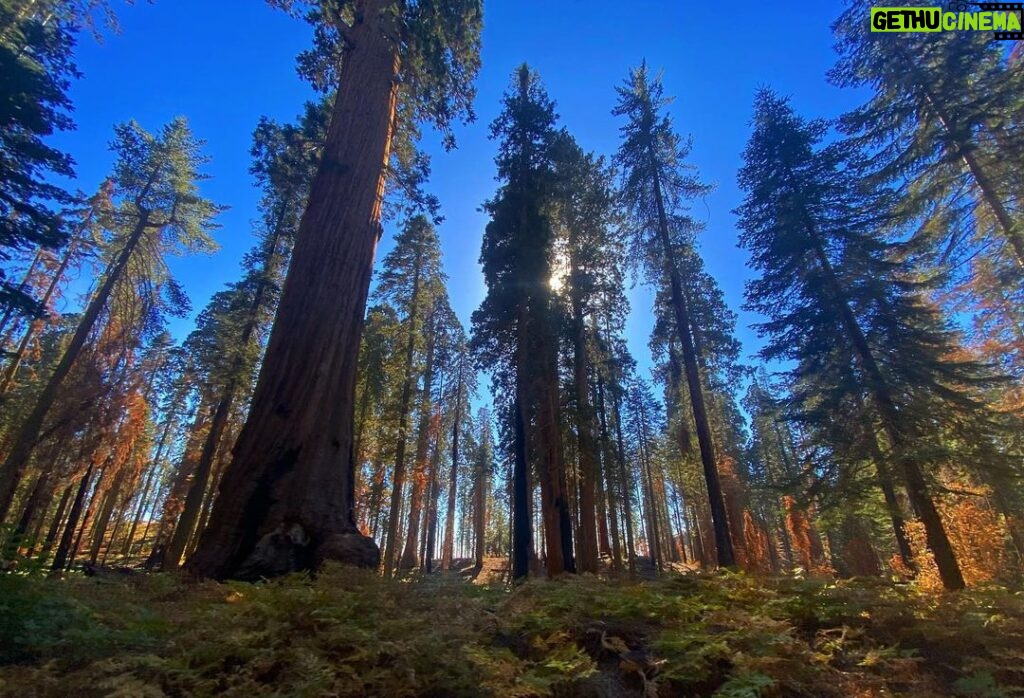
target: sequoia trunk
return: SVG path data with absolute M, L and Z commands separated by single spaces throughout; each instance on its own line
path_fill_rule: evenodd
M 216 578 L 231 577 L 244 566 L 249 573 L 279 573 L 290 568 L 313 566 L 323 556 L 362 566 L 376 566 L 380 554 L 375 543 L 359 534 L 354 515 L 353 430 L 357 359 L 375 250 L 381 232 L 380 217 L 396 107 L 399 64 L 398 48 L 385 35 L 380 14 L 368 12 L 351 28 L 352 46 L 346 51 L 324 152 L 297 235 L 290 266 L 249 415 L 222 480 L 210 522 L 187 566 L 195 573 Z M 285 554 L 271 552 L 273 535 L 287 531 Z

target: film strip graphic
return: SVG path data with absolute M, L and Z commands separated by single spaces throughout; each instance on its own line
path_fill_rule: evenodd
M 1024 2 L 996 3 L 985 3 L 958 1 L 948 3 L 949 10 L 953 12 L 968 12 L 974 9 L 985 12 L 1016 12 L 1022 26 L 1024 26 Z M 1007 41 L 1014 40 L 1024 40 L 1024 31 L 1010 32 L 994 31 L 994 39 Z

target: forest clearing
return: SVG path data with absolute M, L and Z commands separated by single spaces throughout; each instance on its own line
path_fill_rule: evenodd
M 1024 697 L 1024 57 L 1023 5 L 954 3 L 945 8 L 876 8 L 867 0 L 841 0 L 762 13 L 762 3 L 740 2 L 759 22 L 725 27 L 711 6 L 648 0 L 593 7 L 478 0 L 273 0 L 247 3 L 0 0 L 0 696 L 765 696 Z M 656 18 L 665 31 L 646 31 L 635 17 Z

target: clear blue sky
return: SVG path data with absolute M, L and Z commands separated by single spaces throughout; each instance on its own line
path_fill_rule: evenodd
M 700 243 L 709 270 L 718 280 L 731 307 L 739 312 L 744 281 L 749 275 L 744 251 L 738 250 L 733 209 L 741 199 L 734 181 L 747 136 L 753 93 L 759 85 L 769 85 L 792 98 L 797 109 L 809 116 L 833 116 L 854 104 L 857 96 L 827 85 L 824 74 L 834 60 L 830 25 L 841 9 L 840 2 L 773 3 L 744 0 L 730 5 L 728 19 L 719 18 L 718 4 L 681 0 L 610 2 L 603 0 L 485 0 L 483 68 L 478 81 L 477 122 L 457 129 L 458 150 L 445 154 L 430 137 L 426 146 L 434 155 L 431 189 L 440 198 L 446 220 L 439 229 L 454 308 L 465 324 L 485 294 L 477 260 L 485 219 L 478 207 L 494 192 L 494 144 L 486 137 L 513 68 L 525 60 L 538 70 L 565 124 L 584 148 L 611 155 L 618 145 L 618 120 L 609 114 L 615 102 L 614 87 L 644 58 L 653 69 L 663 69 L 666 92 L 677 97 L 672 110 L 678 130 L 694 135 L 692 161 L 717 188 L 693 213 L 709 223 Z M 98 44 L 85 35 L 80 40 L 76 58 L 84 77 L 71 88 L 78 129 L 54 139 L 77 161 L 78 187 L 92 192 L 110 168 L 113 159 L 107 147 L 115 123 L 133 118 L 152 131 L 178 114 L 186 116 L 211 157 L 205 195 L 232 208 L 220 218 L 218 254 L 173 262 L 172 266 L 198 313 L 213 293 L 239 276 L 239 259 L 253 242 L 250 231 L 258 197 L 248 173 L 251 133 L 260 115 L 290 121 L 313 92 L 294 73 L 295 55 L 309 44 L 310 28 L 257 0 L 160 0 L 128 6 L 114 0 L 123 30 Z M 649 364 L 647 338 L 651 325 L 650 294 L 639 286 L 630 293 L 633 308 L 628 330 L 631 349 L 643 367 Z M 741 312 L 739 334 L 748 355 L 759 346 L 749 324 L 757 319 Z M 172 326 L 180 339 L 191 329 L 191 320 Z M 389 229 L 377 259 L 391 246 Z

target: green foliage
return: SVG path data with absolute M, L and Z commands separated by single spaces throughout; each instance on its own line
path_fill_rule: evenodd
M 182 582 L 175 577 L 134 575 L 123 578 L 71 578 L 63 581 L 0 576 L 0 693 L 41 695 L 340 696 L 510 696 L 643 695 L 694 695 L 739 698 L 793 695 L 833 696 L 862 695 L 994 697 L 1020 695 L 1024 688 L 1021 654 L 1024 638 L 1024 598 L 996 587 L 939 597 L 876 581 L 830 583 L 792 579 L 760 580 L 737 574 L 670 576 L 651 583 L 587 578 L 529 582 L 513 590 L 469 585 L 453 576 L 425 577 L 409 582 L 383 580 L 368 571 L 331 567 L 313 581 L 300 575 L 261 585 Z
M 756 96 L 754 125 L 738 180 L 747 195 L 738 210 L 742 246 L 751 252 L 752 264 L 762 275 L 747 283 L 747 307 L 768 318 L 756 328 L 768 341 L 759 354 L 766 362 L 790 361 L 785 417 L 806 427 L 817 470 L 814 475 L 838 493 L 854 492 L 866 457 L 877 451 L 875 417 L 864 405 L 875 408 L 899 456 L 913 455 L 934 471 L 939 464 L 952 462 L 954 449 L 978 449 L 973 458 L 962 451 L 961 461 L 986 478 L 1014 477 L 998 446 L 997 418 L 984 400 L 983 391 L 996 389 L 1003 381 L 989 367 L 959 353 L 959 337 L 929 297 L 936 291 L 933 275 L 923 275 L 911 264 L 906 245 L 886 239 L 886 226 L 900 226 L 894 207 L 900 197 L 883 187 L 867 188 L 862 183 L 861 153 L 850 141 L 825 145 L 828 123 L 799 117 L 787 100 L 763 89 Z M 948 415 L 943 424 L 936 424 L 935 414 Z M 897 407 L 888 410 L 880 403 L 889 400 Z
M 72 30 L 64 21 L 43 22 L 13 0 L 3 0 L 0 4 L 0 112 L 0 150 L 3 154 L 0 164 L 0 262 L 8 262 L 16 253 L 40 246 L 54 248 L 64 243 L 67 237 L 61 217 L 53 205 L 72 201 L 67 192 L 50 181 L 53 175 L 71 176 L 73 163 L 70 156 L 46 144 L 46 137 L 73 127 L 69 113 L 71 106 L 67 93 L 71 79 L 78 75 L 72 61 L 71 50 L 74 42 Z M 40 314 L 44 309 L 25 290 L 7 280 L 5 270 L 0 269 L 0 302 L 23 313 Z
M 365 2 L 354 0 L 267 0 L 270 4 L 305 19 L 313 25 L 313 46 L 298 57 L 299 72 L 318 90 L 328 93 L 336 88 L 348 51 L 355 48 L 351 36 L 357 25 L 370 22 L 392 44 L 399 57 L 398 100 L 392 144 L 386 215 L 426 213 L 439 223 L 439 200 L 424 190 L 430 173 L 430 158 L 418 145 L 421 124 L 428 123 L 440 132 L 445 148 L 455 147 L 453 123 L 461 118 L 468 122 L 473 119 L 474 82 L 480 67 L 480 48 L 482 28 L 482 2 L 478 0 L 418 0 L 414 1 L 376 0 Z

